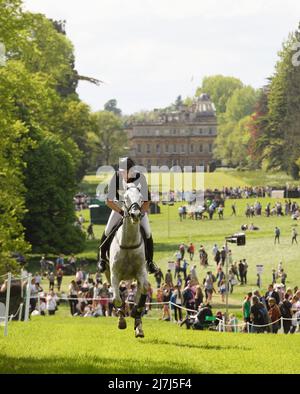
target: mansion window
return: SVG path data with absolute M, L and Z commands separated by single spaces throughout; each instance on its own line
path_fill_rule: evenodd
M 185 151 L 185 146 L 183 145 L 181 145 L 181 152 L 184 153 Z
M 175 143 L 173 146 L 173 152 L 176 153 L 177 152 L 176 145 Z
M 160 146 L 158 143 L 156 146 L 156 153 L 160 153 Z
M 193 153 L 194 151 L 194 146 L 192 143 L 190 146 L 190 152 Z
M 209 144 L 209 153 L 212 153 L 212 144 Z
M 151 153 L 150 144 L 147 144 L 147 152 L 148 154 Z
M 200 152 L 203 152 L 203 146 L 204 145 L 200 144 L 199 149 Z
M 169 151 L 169 146 L 167 143 L 165 146 L 165 152 L 168 153 Z
M 138 143 L 137 148 L 138 153 L 141 153 L 141 144 L 139 144 Z

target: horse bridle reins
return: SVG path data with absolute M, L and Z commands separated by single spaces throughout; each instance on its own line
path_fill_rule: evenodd
M 134 203 L 132 203 L 128 209 L 126 206 L 124 206 L 127 214 L 128 216 L 130 215 L 130 211 L 134 208 L 140 210 L 141 210 L 141 206 L 136 202 Z
M 137 202 L 133 202 L 128 208 L 124 205 L 126 215 L 124 215 L 124 216 L 129 217 L 130 215 L 130 211 L 135 208 L 141 211 L 141 207 Z M 119 244 L 119 247 L 122 249 L 127 250 L 131 250 L 139 248 L 142 244 L 143 240 L 143 238 L 141 235 L 139 244 L 131 246 L 123 246 Z M 132 187 L 128 187 L 127 190 L 131 188 L 139 189 L 135 186 L 130 186 Z M 123 223 L 124 218 L 125 217 L 123 217 L 122 221 Z

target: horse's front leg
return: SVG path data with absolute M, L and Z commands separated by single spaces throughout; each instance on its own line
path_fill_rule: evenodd
M 114 299 L 113 297 L 113 304 L 115 308 L 117 311 L 117 316 L 119 317 L 118 326 L 119 329 L 126 329 L 127 325 L 125 318 L 125 302 L 121 299 L 119 287 L 120 281 L 118 277 L 112 273 L 111 278 Z
M 137 304 L 134 307 L 131 314 L 132 317 L 141 317 L 143 310 L 144 310 L 147 297 L 148 287 L 149 289 L 149 284 L 146 278 L 142 277 L 137 280 L 137 289 L 136 300 Z
M 135 318 L 134 331 L 135 329 L 135 335 L 138 339 L 138 337 L 142 338 L 144 337 L 144 333 L 142 327 L 142 314 L 144 310 L 147 297 L 148 287 L 149 289 L 149 284 L 145 277 L 142 277 L 138 282 L 138 289 L 137 296 L 138 303 L 133 310 L 131 316 Z

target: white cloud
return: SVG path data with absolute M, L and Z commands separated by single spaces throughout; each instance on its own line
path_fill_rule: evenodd
M 240 77 L 244 82 L 258 87 L 264 84 L 266 79 L 273 71 L 277 53 L 284 38 L 297 27 L 300 11 L 300 2 L 295 0 L 131 0 L 36 0 L 25 0 L 26 7 L 32 11 L 45 13 L 48 17 L 67 20 L 67 32 L 75 47 L 76 53 L 76 66 L 80 73 L 111 82 L 99 88 L 81 82 L 79 89 L 80 96 L 95 109 L 100 109 L 109 98 L 116 98 L 124 112 L 128 113 L 142 109 L 151 108 L 169 104 L 179 94 L 191 96 L 204 75 L 219 73 Z M 194 83 L 189 82 L 194 75 Z

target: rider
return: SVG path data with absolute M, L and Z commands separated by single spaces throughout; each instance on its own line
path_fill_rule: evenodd
M 143 199 L 143 203 L 141 208 L 142 214 L 141 225 L 145 233 L 145 245 L 147 268 L 150 274 L 158 271 L 158 268 L 153 261 L 153 240 L 150 227 L 149 220 L 147 213 L 150 205 L 150 195 L 146 179 L 144 175 L 134 170 L 135 164 L 131 158 L 126 157 L 120 159 L 119 169 L 112 178 L 109 185 L 106 205 L 112 209 L 107 225 L 101 239 L 100 250 L 100 255 L 99 266 L 100 272 L 104 272 L 106 270 L 107 256 L 112 238 L 112 230 L 121 222 L 124 212 L 120 206 L 120 202 L 126 189 L 126 185 L 129 183 L 133 183 L 140 188 Z

